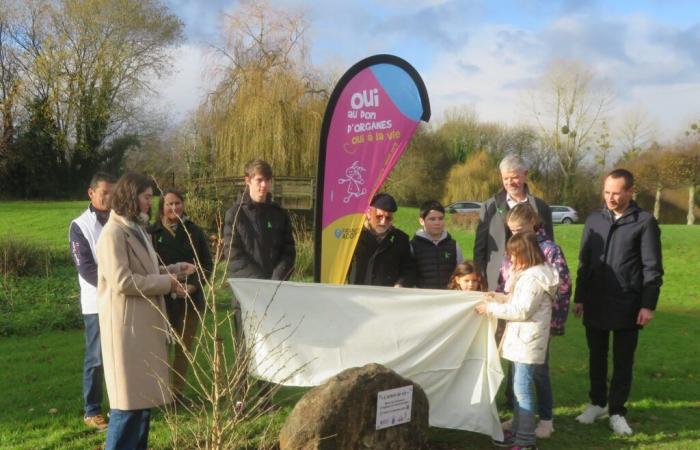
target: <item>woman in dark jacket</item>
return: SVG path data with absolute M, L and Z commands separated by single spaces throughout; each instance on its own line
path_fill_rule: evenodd
M 160 198 L 157 219 L 151 230 L 154 249 L 164 265 L 171 264 L 171 261 L 185 261 L 196 265 L 198 269 L 194 276 L 198 279 L 193 283 L 187 283 L 196 286 L 188 301 L 176 298 L 166 298 L 166 305 L 169 321 L 174 331 L 181 338 L 182 344 L 174 343 L 174 356 L 172 364 L 172 388 L 176 396 L 182 397 L 189 363 L 183 347 L 190 350 L 199 324 L 200 315 L 205 305 L 204 289 L 207 281 L 201 277 L 208 277 L 212 269 L 212 259 L 207 240 L 203 231 L 187 217 L 184 211 L 184 199 L 181 193 L 173 189 L 165 191 Z

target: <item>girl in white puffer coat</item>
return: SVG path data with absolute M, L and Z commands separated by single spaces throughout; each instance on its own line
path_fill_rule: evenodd
M 515 406 L 511 432 L 506 432 L 504 441 L 495 443 L 499 446 L 522 450 L 536 449 L 535 424 L 536 401 L 531 387 L 535 365 L 544 363 L 550 328 L 552 300 L 556 294 L 559 282 L 557 271 L 546 263 L 534 232 L 524 232 L 512 236 L 507 244 L 507 254 L 511 259 L 513 272 L 509 279 L 508 292 L 512 292 L 505 303 L 489 302 L 477 305 L 476 311 L 481 314 L 487 314 L 507 321 L 502 343 L 501 352 L 502 357 L 514 362 L 514 380 Z

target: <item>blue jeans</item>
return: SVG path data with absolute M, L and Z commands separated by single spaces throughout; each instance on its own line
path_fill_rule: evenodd
M 553 416 L 553 398 L 549 367 L 549 349 L 547 349 L 546 357 L 544 363 L 535 365 L 535 369 L 533 377 L 536 391 L 539 416 L 540 420 L 552 420 Z
M 105 450 L 146 450 L 147 446 L 151 413 L 150 409 L 132 410 L 125 410 L 111 409 L 108 429 L 106 439 Z
M 553 398 L 549 368 L 549 347 L 548 345 L 546 356 L 544 363 L 535 365 L 535 370 L 533 375 L 533 379 L 536 390 L 538 410 L 540 420 L 553 420 Z M 509 408 L 513 409 L 514 402 L 513 397 L 513 372 L 512 363 L 509 363 L 508 374 L 508 378 L 506 388 L 506 403 Z
M 535 430 L 535 397 L 533 394 L 532 385 L 536 365 L 523 363 L 513 362 L 513 387 L 515 400 L 512 430 L 515 434 L 515 445 L 526 446 L 534 445 L 536 441 Z
M 101 350 L 100 334 L 98 314 L 83 315 L 85 328 L 85 352 L 83 372 L 83 385 L 84 413 L 85 417 L 89 417 L 97 415 L 101 413 L 101 407 L 103 396 L 103 366 Z

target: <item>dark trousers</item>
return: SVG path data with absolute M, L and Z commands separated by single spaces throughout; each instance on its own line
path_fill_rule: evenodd
M 83 387 L 84 413 L 85 417 L 89 417 L 97 415 L 101 413 L 101 405 L 103 397 L 103 367 L 101 349 L 99 322 L 98 314 L 83 315 L 85 328 L 85 349 L 83 373 Z
M 609 338 L 611 331 L 586 327 L 586 334 L 589 351 L 589 369 L 590 389 L 589 396 L 592 404 L 602 407 L 609 405 L 609 414 L 624 416 L 627 411 L 624 405 L 628 399 L 631 388 L 634 356 L 638 340 L 638 330 L 618 330 L 612 331 L 613 337 L 613 371 L 609 391 L 607 385 Z
M 124 410 L 110 409 L 110 419 L 106 439 L 105 450 L 146 450 L 147 446 L 151 414 L 150 409 L 132 410 Z

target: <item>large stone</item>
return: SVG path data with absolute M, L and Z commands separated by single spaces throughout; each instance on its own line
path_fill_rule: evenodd
M 427 396 L 419 385 L 378 364 L 369 364 L 363 367 L 348 369 L 331 378 L 325 383 L 308 391 L 298 402 L 282 428 L 280 436 L 280 450 L 355 450 L 359 449 L 390 450 L 425 450 L 429 408 Z M 413 385 L 411 416 L 411 422 L 376 430 L 377 392 Z

